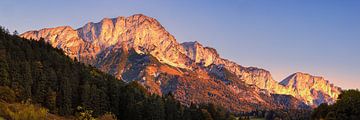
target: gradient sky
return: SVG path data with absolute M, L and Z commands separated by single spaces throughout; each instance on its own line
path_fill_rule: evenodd
M 339 86 L 345 88 L 360 88 L 360 0 L 232 0 L 216 0 L 212 1 L 208 0 L 180 0 L 176 1 L 170 0 L 127 0 L 123 1 L 117 0 L 0 0 L 0 25 L 7 27 L 12 31 L 17 29 L 20 33 L 29 30 L 65 25 L 69 25 L 75 28 L 81 27 L 88 22 L 97 22 L 106 17 L 129 16 L 133 14 L 140 13 L 156 18 L 179 42 L 192 41 L 198 41 L 204 45 L 216 48 L 222 57 L 232 60 L 244 66 L 253 66 L 263 68 L 269 70 L 272 74 L 274 79 L 279 81 L 291 74 L 298 71 L 305 72 L 315 75 L 324 77 Z

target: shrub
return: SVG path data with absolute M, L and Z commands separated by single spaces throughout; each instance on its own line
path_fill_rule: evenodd
M 16 96 L 14 91 L 8 87 L 0 86 L 0 102 L 5 102 L 10 103 L 15 102 L 15 100 Z
M 23 103 L 17 103 L 11 104 L 0 102 L 0 116 L 4 117 L 5 119 L 18 120 L 38 120 L 45 119 L 47 114 L 48 114 L 48 110 L 44 108 L 31 104 L 27 102 Z

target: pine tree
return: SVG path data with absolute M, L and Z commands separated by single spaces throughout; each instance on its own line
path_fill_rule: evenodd
M 50 88 L 47 89 L 49 89 L 47 93 L 46 102 L 46 106 L 50 111 L 52 113 L 56 113 L 56 103 L 57 93 Z
M 44 70 L 42 63 L 38 61 L 34 63 L 35 67 L 34 73 L 35 81 L 33 91 L 34 89 L 33 96 L 34 94 L 34 99 L 35 101 L 44 105 L 45 105 L 45 101 L 47 94 L 47 87 L 48 89 L 46 82 L 47 84 L 47 80 L 43 68 Z
M 165 119 L 164 106 L 162 99 L 159 96 L 155 95 L 151 95 L 147 100 L 144 107 L 145 107 L 144 117 L 151 120 L 161 120 Z
M 85 82 L 81 87 L 81 103 L 84 108 L 90 108 L 91 106 L 91 102 L 90 97 L 91 91 L 90 91 L 91 89 L 89 84 L 86 80 Z
M 213 116 L 211 117 L 217 120 L 226 120 L 226 110 L 224 110 L 224 108 L 219 107 L 221 106 L 217 106 L 215 105 L 211 103 L 207 105 L 207 111 L 211 113 L 210 114 Z
M 6 46 L 5 44 L 5 40 L 4 40 L 5 38 L 0 38 L 1 39 L 0 42 L 0 84 L 1 86 L 5 86 L 10 84 L 9 73 L 8 74 L 9 68 L 8 63 L 6 59 L 7 55 L 6 57 L 7 52 L 5 46 Z M 4 28 L 1 27 L 1 35 L 4 37 L 6 36 L 3 33 Z
M 183 113 L 183 109 L 179 102 L 175 100 L 174 96 L 171 94 L 170 94 L 166 96 L 165 99 L 164 107 L 165 107 L 166 118 L 164 119 L 169 120 L 178 120 L 182 119 Z
M 16 29 L 13 33 L 14 36 L 18 36 L 18 31 Z
M 121 89 L 121 86 L 122 88 L 121 82 L 117 81 L 119 80 L 114 80 L 110 78 L 110 81 L 108 85 L 106 86 L 112 86 L 114 87 L 110 87 L 108 91 L 109 99 L 110 103 L 109 103 L 111 107 L 110 106 L 110 111 L 111 111 L 118 116 L 119 116 L 120 111 L 122 106 L 120 105 L 121 95 L 122 93 L 117 91 Z
M 213 119 L 210 113 L 205 109 L 201 109 L 202 117 L 203 120 L 213 120 Z
M 21 83 L 23 87 L 22 94 L 22 98 L 20 99 L 25 100 L 30 99 L 32 95 L 31 91 L 32 91 L 33 80 L 31 70 L 31 66 L 29 62 L 28 61 L 24 61 L 23 66 L 23 81 Z
M 5 54 L 3 54 L 1 56 L 0 54 L 0 85 L 2 86 L 6 86 L 10 85 L 10 81 L 11 82 L 9 78 L 8 68 L 8 64 L 6 60 L 4 59 L 6 58 L 1 57 L 3 55 Z M 0 51 L 1 53 L 1 49 Z
M 72 103 L 71 92 L 72 90 L 70 86 L 69 78 L 66 76 L 62 76 L 59 81 L 60 81 L 59 88 L 59 97 L 57 97 L 56 104 L 59 109 L 59 114 L 62 115 L 69 115 L 71 114 L 73 109 L 72 108 Z
M 48 87 L 49 87 L 53 90 L 57 90 L 55 89 L 57 85 L 58 79 L 56 72 L 53 68 L 49 67 L 47 67 L 47 78 L 46 76 L 48 83 L 47 81 Z

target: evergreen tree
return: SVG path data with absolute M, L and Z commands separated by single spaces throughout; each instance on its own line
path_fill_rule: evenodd
M 226 120 L 227 116 L 226 118 L 226 113 L 227 111 L 223 108 L 219 106 L 213 105 L 215 104 L 209 103 L 211 104 L 206 105 L 208 113 L 209 111 L 210 113 L 215 120 Z
M 213 119 L 210 113 L 205 109 L 201 109 L 201 114 L 202 112 L 201 116 L 202 115 L 201 119 L 204 120 L 213 120 Z
M 60 78 L 59 90 L 60 92 L 59 97 L 57 97 L 56 104 L 59 109 L 59 114 L 62 115 L 70 115 L 72 112 L 72 103 L 71 98 L 72 94 L 71 92 L 72 90 L 70 86 L 69 78 L 66 76 L 64 76 Z
M 28 61 L 24 61 L 23 68 L 23 79 L 21 83 L 22 83 L 23 88 L 22 97 L 21 99 L 24 100 L 30 99 L 32 95 L 32 90 L 31 86 L 33 86 L 33 80 L 32 76 L 30 63 Z
M 6 56 L 7 52 L 5 46 L 5 41 L 1 40 L 0 43 L 0 86 L 5 86 L 10 84 L 9 73 L 8 74 L 9 68 L 8 63 L 6 59 L 8 57 Z M 1 36 L 5 37 L 5 36 L 3 32 L 3 28 L 1 28 Z M 5 39 L 4 37 L 3 39 Z
M 86 108 L 90 108 L 91 106 L 91 102 L 90 97 L 91 91 L 90 91 L 91 89 L 89 84 L 86 80 L 85 82 L 81 87 L 81 102 L 83 107 Z
M 56 107 L 56 103 L 57 93 L 50 88 L 47 89 L 49 89 L 47 93 L 46 100 L 46 106 L 50 111 L 51 113 L 55 113 L 57 112 Z
M 49 88 L 50 86 L 51 90 L 56 90 L 57 86 L 58 78 L 56 72 L 53 68 L 49 67 L 45 67 L 47 68 L 46 72 L 47 70 L 46 74 L 47 72 L 47 77 L 46 77 L 48 82 L 45 83 L 48 85 Z
M 170 94 L 165 97 L 165 108 L 166 118 L 164 119 L 169 120 L 178 120 L 182 119 L 183 114 L 184 110 L 178 101 L 177 102 L 172 94 Z
M 34 73 L 35 81 L 33 90 L 34 90 L 33 94 L 34 96 L 34 100 L 39 103 L 44 104 L 45 104 L 45 100 L 47 95 L 47 87 L 48 89 L 46 82 L 47 84 L 47 80 L 44 72 L 42 63 L 40 62 L 35 62 L 34 65 L 35 68 Z
M 106 86 L 112 86 L 114 87 L 110 87 L 108 90 L 109 99 L 110 103 L 109 103 L 111 107 L 110 106 L 110 111 L 111 111 L 118 116 L 120 115 L 116 113 L 120 113 L 121 108 L 122 106 L 120 105 L 121 101 L 120 102 L 121 98 L 121 94 L 123 93 L 117 91 L 120 90 L 122 86 L 122 82 L 120 82 L 117 80 L 111 80 L 111 79 L 110 77 L 109 84 Z
M 0 55 L 0 85 L 2 86 L 6 86 L 10 85 L 10 81 L 11 82 L 9 78 L 8 68 L 8 64 L 5 58 L 3 57 L 1 57 L 1 56 L 5 55 L 3 54 Z M 1 48 L 0 51 L 1 53 Z
M 14 36 L 17 36 L 18 35 L 18 31 L 16 29 L 13 33 Z
M 164 106 L 162 99 L 159 96 L 155 95 L 151 95 L 147 100 L 145 104 L 144 113 L 144 118 L 151 120 L 163 120 L 165 119 Z

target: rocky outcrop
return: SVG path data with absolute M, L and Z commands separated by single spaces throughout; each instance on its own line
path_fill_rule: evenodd
M 192 60 L 201 65 L 207 67 L 212 64 L 219 65 L 221 65 L 228 70 L 236 75 L 244 81 L 245 83 L 258 86 L 259 88 L 268 90 L 273 93 L 282 94 L 288 93 L 287 89 L 276 81 L 272 79 L 270 72 L 266 70 L 254 67 L 244 67 L 226 59 L 221 58 L 215 49 L 207 47 L 202 47 L 204 46 L 197 42 L 184 42 L 186 43 L 182 43 L 182 45 L 185 49 L 186 53 L 187 57 L 188 55 Z
M 316 105 L 323 102 L 333 102 L 336 98 L 340 90 L 328 86 L 334 86 L 326 82 L 319 82 L 313 78 L 305 79 L 296 78 L 290 80 L 286 79 L 280 84 L 273 79 L 269 71 L 254 67 L 245 67 L 226 59 L 221 58 L 214 48 L 206 47 L 197 42 L 192 42 L 178 43 L 174 37 L 156 20 L 141 14 L 137 14 L 129 17 L 105 18 L 97 23 L 87 23 L 83 27 L 76 29 L 67 26 L 52 28 L 47 28 L 39 30 L 26 32 L 20 35 L 23 37 L 36 40 L 43 39 L 54 47 L 62 49 L 67 55 L 84 63 L 92 65 L 125 81 L 139 81 L 153 93 L 162 94 L 172 92 L 184 103 L 217 101 L 210 96 L 222 96 L 218 98 L 228 102 L 242 102 L 252 104 L 258 103 L 264 106 L 272 106 L 266 103 L 273 102 L 271 98 L 272 94 L 281 94 L 290 95 L 307 103 Z M 300 91 L 300 86 L 294 87 L 293 81 L 302 81 L 307 83 L 301 84 L 308 88 L 306 92 Z M 208 92 L 204 91 L 205 87 L 213 92 Z M 197 95 L 208 99 L 202 99 L 194 96 Z M 310 81 L 313 79 L 317 82 L 306 82 L 306 80 Z M 189 83 L 195 83 L 191 86 Z M 237 110 L 240 108 L 232 108 Z M 201 93 L 195 93 L 201 91 Z
M 290 93 L 297 98 L 298 98 L 305 101 L 306 103 L 311 104 L 318 105 L 322 103 L 333 103 L 341 92 L 341 88 L 335 86 L 328 81 L 323 78 L 324 77 L 313 76 L 309 74 L 305 73 L 298 72 L 291 75 L 282 81 L 281 80 L 280 84 L 286 86 L 289 90 L 290 88 Z

